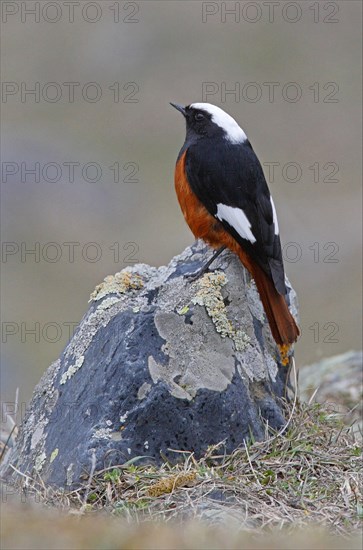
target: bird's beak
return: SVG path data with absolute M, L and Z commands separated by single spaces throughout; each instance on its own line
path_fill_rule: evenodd
M 184 107 L 181 105 L 171 102 L 170 101 L 170 105 L 171 105 L 176 109 L 181 112 L 184 116 L 184 117 L 186 116 L 186 112 L 185 107 Z

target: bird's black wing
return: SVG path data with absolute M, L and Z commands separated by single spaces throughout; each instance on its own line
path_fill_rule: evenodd
M 272 279 L 277 290 L 282 295 L 286 295 L 285 278 L 281 247 L 276 216 L 274 221 L 273 202 L 260 163 L 249 142 L 233 145 L 226 143 L 221 146 L 220 141 L 213 146 L 212 140 L 206 141 L 202 140 L 188 148 L 186 158 L 186 175 L 194 193 L 211 214 L 220 220 L 224 227 L 236 240 L 247 253 Z

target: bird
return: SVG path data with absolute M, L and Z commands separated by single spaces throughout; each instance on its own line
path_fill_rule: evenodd
M 267 317 L 272 335 L 279 349 L 281 363 L 287 366 L 290 347 L 300 335 L 300 330 L 288 307 L 286 286 L 279 227 L 275 205 L 267 184 L 261 164 L 246 134 L 233 117 L 217 106 L 207 103 L 194 103 L 184 106 L 173 102 L 169 103 L 184 116 L 186 123 L 186 138 L 176 160 L 174 181 L 177 197 L 184 217 L 196 239 L 201 239 L 217 251 L 197 275 L 203 273 L 221 252 L 227 248 L 237 255 L 254 280 Z

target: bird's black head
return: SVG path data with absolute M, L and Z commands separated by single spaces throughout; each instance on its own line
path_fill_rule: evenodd
M 182 113 L 186 120 L 187 140 L 194 141 L 203 138 L 209 138 L 220 137 L 231 143 L 242 143 L 247 140 L 246 135 L 233 118 L 217 106 L 207 103 L 194 103 L 185 107 L 171 102 L 172 106 Z

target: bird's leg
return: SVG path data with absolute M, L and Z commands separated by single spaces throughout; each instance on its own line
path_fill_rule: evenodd
M 208 271 L 209 267 L 220 254 L 226 249 L 226 245 L 224 245 L 217 250 L 216 250 L 212 256 L 201 269 L 199 269 L 196 273 L 190 274 L 185 275 L 185 278 L 189 279 L 192 282 L 198 279 L 199 278 Z

